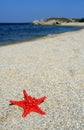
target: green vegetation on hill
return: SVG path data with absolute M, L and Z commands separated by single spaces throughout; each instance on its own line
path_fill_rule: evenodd
M 71 22 L 72 22 L 72 19 L 66 18 L 58 18 L 52 17 L 54 18 L 47 18 L 43 20 L 46 22 L 48 22 L 50 20 L 56 20 L 64 22 L 68 22 L 66 23 Z
M 82 19 L 79 19 L 79 22 L 84 22 L 84 18 L 80 18 Z

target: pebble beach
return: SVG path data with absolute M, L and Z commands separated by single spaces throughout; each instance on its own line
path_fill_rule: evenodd
M 34 40 L 5 46 L 1 46 L 0 49 L 0 130 L 83 130 L 84 126 L 84 29 L 80 29 L 82 30 L 72 32 L 62 33 L 64 34 L 53 35 Z M 22 117 L 23 111 L 23 109 L 19 107 L 14 105 L 12 106 L 9 105 L 9 100 L 13 99 L 14 100 L 19 100 L 23 99 L 23 92 L 24 88 L 28 93 L 28 94 L 34 97 L 41 98 L 39 97 L 45 96 L 47 97 L 45 101 L 41 104 L 39 106 L 42 110 L 46 112 L 46 115 L 41 115 L 37 113 L 32 112 L 29 114 L 24 118 Z

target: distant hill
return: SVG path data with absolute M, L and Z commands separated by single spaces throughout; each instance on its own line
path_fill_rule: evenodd
M 54 18 L 48 18 L 40 20 L 33 21 L 32 24 L 37 25 L 62 25 L 60 24 L 65 23 L 78 22 L 84 22 L 84 18 L 79 19 L 75 18 L 58 18 L 52 17 Z

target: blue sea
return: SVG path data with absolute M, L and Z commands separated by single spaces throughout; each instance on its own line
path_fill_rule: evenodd
M 55 34 L 57 34 L 65 32 L 73 31 L 81 29 L 81 27 L 71 26 L 44 26 L 40 25 L 36 26 L 38 25 L 33 25 L 30 23 L 20 24 L 22 23 L 15 24 L 17 23 L 8 24 L 10 23 L 1 23 L 0 26 L 0 45 L 12 44 L 15 43 L 17 44 L 17 42 L 27 41 L 30 40 L 41 37 L 46 36 L 50 34 L 50 35 Z

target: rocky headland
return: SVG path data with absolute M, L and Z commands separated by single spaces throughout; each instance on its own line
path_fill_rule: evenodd
M 32 24 L 37 25 L 60 25 L 70 23 L 75 23 L 84 22 L 84 18 L 79 19 L 73 18 L 45 18 L 47 19 L 36 20 L 32 22 Z

